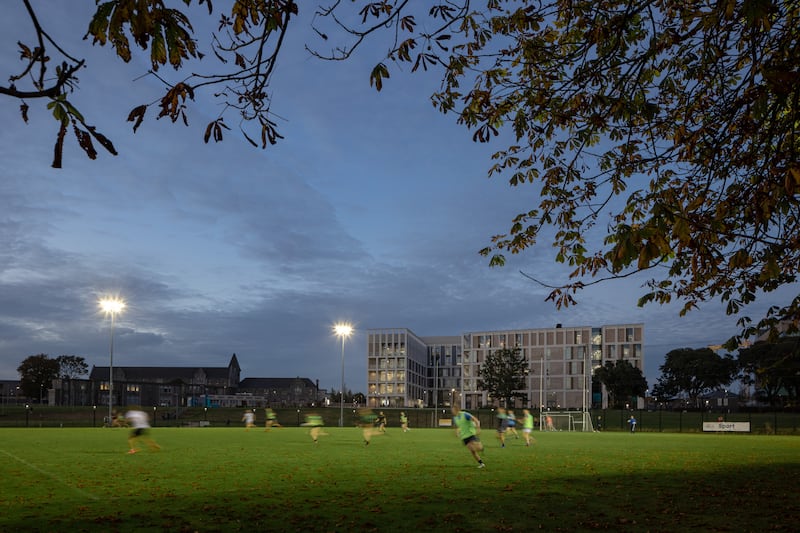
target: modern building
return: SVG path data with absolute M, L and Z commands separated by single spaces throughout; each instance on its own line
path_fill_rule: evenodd
M 593 390 L 591 377 L 594 370 L 608 361 L 627 360 L 636 368 L 644 370 L 644 323 L 599 326 L 561 327 L 497 331 L 476 331 L 457 336 L 419 337 L 407 328 L 370 329 L 367 336 L 367 406 L 374 407 L 446 407 L 457 401 L 462 408 L 473 409 L 496 404 L 479 386 L 479 370 L 488 355 L 495 350 L 505 348 L 519 348 L 529 365 L 525 376 L 527 401 L 519 401 L 515 407 L 526 407 L 539 410 L 585 410 L 593 406 L 606 407 L 607 397 L 602 389 Z

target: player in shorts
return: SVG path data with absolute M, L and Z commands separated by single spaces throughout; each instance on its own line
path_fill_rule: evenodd
M 483 446 L 477 435 L 480 431 L 480 423 L 478 419 L 466 411 L 462 411 L 458 405 L 452 405 L 452 412 L 453 415 L 452 424 L 455 429 L 456 434 L 467 448 L 478 463 L 478 468 L 484 468 L 485 465 L 478 453 L 483 450 Z
M 310 427 L 309 434 L 312 439 L 314 444 L 318 444 L 318 436 L 328 435 L 323 430 L 324 422 L 322 416 L 316 413 L 310 413 L 305 417 L 305 421 L 302 425 L 306 427 Z
M 502 407 L 498 407 L 496 416 L 498 420 L 497 423 L 497 437 L 501 444 L 501 447 L 505 448 L 505 434 L 508 428 L 508 418 L 506 410 Z
M 530 446 L 532 440 L 532 436 L 531 434 L 534 427 L 534 418 L 528 409 L 524 409 L 523 412 L 522 427 L 523 425 L 523 434 L 526 444 L 526 446 Z
M 378 417 L 371 409 L 363 408 L 358 411 L 358 425 L 362 430 L 362 434 L 365 446 L 370 444 L 371 439 L 377 432 L 375 427 Z
M 242 421 L 245 422 L 246 431 L 255 426 L 255 414 L 253 410 L 247 409 L 242 417 Z
M 508 427 L 508 433 L 513 434 L 515 438 L 519 439 L 519 435 L 516 429 L 516 417 L 513 410 L 509 409 L 507 413 Z
M 131 431 L 128 438 L 129 448 L 128 454 L 134 454 L 138 452 L 135 446 L 136 442 L 140 440 L 145 442 L 153 451 L 159 450 L 160 446 L 149 436 L 150 425 L 148 415 L 144 411 L 132 409 L 125 413 L 125 418 L 131 427 Z

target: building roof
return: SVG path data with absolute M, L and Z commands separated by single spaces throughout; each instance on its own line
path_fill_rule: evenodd
M 187 383 L 195 381 L 198 377 L 212 380 L 217 379 L 228 380 L 232 368 L 237 372 L 237 380 L 240 368 L 236 354 L 233 354 L 227 367 L 193 367 L 189 366 L 179 367 L 160 366 L 156 367 L 124 366 L 114 366 L 115 375 L 119 372 L 124 374 L 126 381 L 150 382 L 157 381 L 167 383 L 181 381 Z M 109 366 L 93 366 L 88 379 L 97 381 L 108 380 L 109 376 Z
M 307 387 L 316 387 L 316 384 L 308 378 L 294 377 L 296 378 L 246 378 L 241 381 L 239 385 L 239 390 L 254 389 L 261 389 L 265 390 L 270 389 L 285 389 L 290 387 L 300 381 Z

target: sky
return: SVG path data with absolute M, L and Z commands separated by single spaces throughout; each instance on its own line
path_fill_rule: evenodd
M 245 377 L 308 377 L 327 389 L 341 388 L 341 343 L 331 330 L 336 322 L 352 322 L 356 333 L 345 342 L 345 388 L 366 391 L 366 334 L 371 328 L 408 328 L 420 336 L 458 335 L 468 331 L 645 323 L 645 378 L 654 386 L 665 354 L 673 349 L 721 343 L 736 332 L 736 316 L 726 316 L 722 305 L 713 301 L 681 318 L 678 305 L 636 307 L 644 279 L 636 276 L 587 288 L 578 297 L 579 305 L 560 310 L 545 300 L 548 291 L 532 283 L 520 271 L 555 284 L 567 282 L 568 267 L 555 263 L 548 244 L 510 259 L 505 267 L 492 269 L 478 251 L 489 244 L 492 235 L 506 232 L 514 215 L 532 208 L 538 200 L 533 186 L 512 188 L 504 178 L 487 178 L 491 153 L 503 145 L 472 143 L 472 133 L 434 109 L 428 97 L 439 86 L 436 76 L 394 72 L 380 94 L 369 86 L 368 74 L 384 48 L 372 45 L 350 62 L 325 63 L 311 57 L 302 45 L 315 39 L 304 16 L 287 42 L 270 90 L 284 140 L 263 150 L 251 146 L 232 129 L 219 144 L 203 144 L 204 125 L 219 114 L 219 104 L 202 95 L 188 107 L 189 127 L 154 118 L 153 110 L 135 135 L 125 119 L 133 106 L 154 100 L 160 86 L 143 76 L 149 64 L 140 57 L 125 65 L 109 50 L 81 40 L 95 3 L 35 1 L 42 26 L 74 55 L 88 59 L 78 91 L 70 97 L 89 123 L 114 141 L 119 156 L 101 151 L 95 161 L 88 160 L 72 138 L 67 139 L 63 169 L 50 168 L 56 129 L 42 101 L 29 101 L 29 124 L 21 120 L 18 101 L 0 95 L 0 379 L 18 379 L 16 368 L 29 354 L 80 355 L 91 366 L 109 365 L 111 321 L 99 311 L 98 298 L 122 297 L 128 305 L 114 324 L 114 366 L 225 366 L 235 352 Z M 30 42 L 29 22 L 20 3 L 6 4 L 0 24 L 0 73 L 5 81 L 20 70 L 16 41 Z M 753 317 L 778 300 L 771 294 L 745 310 Z

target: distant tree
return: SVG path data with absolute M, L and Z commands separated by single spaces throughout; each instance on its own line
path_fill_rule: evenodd
M 609 396 L 609 404 L 614 407 L 621 408 L 634 397 L 640 397 L 646 393 L 648 386 L 647 382 L 640 369 L 634 366 L 626 359 L 615 361 L 606 361 L 604 365 L 596 369 L 594 373 L 594 379 L 605 386 Z
M 737 359 L 739 367 L 742 372 L 742 382 L 748 385 L 755 385 L 769 404 L 775 406 L 781 403 L 781 396 L 785 397 L 788 402 L 796 402 L 800 396 L 800 337 L 785 337 L 774 343 L 766 342 L 758 342 L 749 347 L 740 349 Z
M 522 391 L 526 388 L 525 371 L 528 367 L 527 361 L 521 354 L 520 348 L 503 348 L 489 353 L 480 368 L 479 388 L 488 392 L 490 396 L 504 402 L 505 406 L 510 406 L 515 398 L 525 399 L 526 395 Z
M 46 354 L 31 355 L 24 359 L 17 369 L 20 376 L 20 388 L 25 396 L 31 398 L 41 398 L 44 391 L 50 388 L 54 379 L 58 378 L 59 374 L 59 364 L 56 359 L 52 359 Z
M 59 366 L 59 377 L 69 379 L 73 379 L 88 373 L 88 367 L 84 357 L 73 355 L 62 355 L 55 358 Z
M 740 316 L 741 337 L 767 328 L 775 339 L 779 321 L 800 318 L 800 294 L 789 294 L 756 323 L 739 312 L 763 293 L 791 286 L 800 267 L 800 73 L 797 50 L 800 33 L 796 3 L 779 0 L 734 0 L 704 3 L 651 0 L 477 2 L 468 0 L 365 0 L 318 2 L 231 0 L 215 13 L 211 0 L 173 2 L 181 11 L 164 0 L 117 0 L 100 2 L 91 20 L 76 27 L 74 35 L 111 48 L 126 63 L 138 48 L 150 59 L 147 75 L 161 85 L 158 95 L 145 94 L 127 116 L 135 132 L 153 107 L 156 117 L 187 124 L 189 103 L 203 90 L 219 103 L 220 113 L 206 125 L 204 140 L 221 141 L 232 112 L 244 138 L 262 148 L 279 141 L 270 86 L 286 38 L 301 8 L 311 10 L 315 42 L 305 45 L 315 57 L 344 61 L 361 46 L 388 50 L 365 78 L 379 91 L 390 78 L 390 68 L 441 72 L 441 89 L 431 97 L 435 107 L 472 131 L 475 142 L 502 142 L 493 154 L 489 175 L 505 175 L 511 185 L 534 184 L 536 203 L 512 218 L 509 229 L 480 251 L 494 265 L 505 265 L 505 254 L 519 254 L 553 233 L 542 245 L 555 245 L 556 260 L 571 267 L 567 284 L 530 278 L 552 289 L 549 298 L 559 306 L 574 304 L 574 293 L 588 285 L 641 272 L 653 273 L 638 303 L 681 301 L 681 315 L 709 300 L 723 300 L 728 314 Z M 54 43 L 29 0 L 22 0 L 27 10 L 29 35 L 17 40 L 20 65 L 0 94 L 20 100 L 21 119 L 28 121 L 28 100 L 43 99 L 56 122 L 54 167 L 61 166 L 64 139 L 71 131 L 89 158 L 96 158 L 95 143 L 116 154 L 113 144 L 85 119 L 69 98 L 87 62 L 71 54 L 69 43 Z M 213 34 L 196 37 L 194 28 L 212 14 L 219 18 Z M 600 227 L 608 228 L 604 237 L 589 243 L 589 234 Z M 386 41 L 368 45 L 372 37 Z M 729 340 L 731 350 L 740 339 Z
M 708 348 L 695 349 L 689 348 L 683 348 L 669 351 L 665 357 L 664 363 L 659 367 L 661 374 L 654 392 L 659 396 L 672 397 L 682 394 L 686 395 L 696 407 L 699 396 L 704 393 L 710 392 L 730 383 L 737 374 L 737 365 L 735 360 L 728 354 L 721 356 Z

